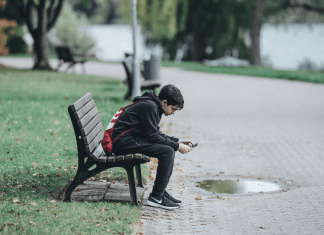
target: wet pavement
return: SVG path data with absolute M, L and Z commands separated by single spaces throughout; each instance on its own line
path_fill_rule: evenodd
M 147 235 L 156 234 L 304 234 L 323 234 L 324 228 L 323 200 L 324 192 L 324 85 L 292 81 L 240 76 L 191 72 L 174 68 L 162 68 L 162 79 L 164 84 L 172 83 L 182 91 L 185 101 L 184 109 L 169 117 L 163 117 L 163 131 L 181 138 L 189 138 L 200 145 L 187 155 L 176 154 L 175 166 L 168 189 L 169 193 L 183 202 L 179 209 L 171 211 L 146 206 L 144 201 L 142 208 L 142 232 Z M 263 181 L 275 180 L 284 186 L 284 190 L 269 193 L 233 194 L 212 193 L 196 187 L 194 183 L 209 179 L 218 179 L 232 176 Z M 107 69 L 102 70 L 107 76 L 123 78 L 125 75 L 121 65 L 113 64 Z M 146 199 L 151 189 L 155 166 L 151 165 L 152 173 L 145 194 Z

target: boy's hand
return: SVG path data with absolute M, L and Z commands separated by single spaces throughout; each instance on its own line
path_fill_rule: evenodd
M 190 140 L 183 139 L 185 140 L 180 139 L 179 138 L 178 143 L 182 144 L 180 143 L 187 145 L 191 147 L 194 146 L 194 143 Z
M 179 146 L 178 151 L 179 151 L 183 154 L 190 152 L 192 149 L 190 146 L 180 143 Z

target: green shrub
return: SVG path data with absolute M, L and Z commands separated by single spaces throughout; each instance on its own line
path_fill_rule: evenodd
M 88 21 L 85 15 L 79 14 L 72 9 L 71 5 L 66 2 L 62 10 L 62 12 L 55 27 L 55 34 L 60 41 L 64 44 L 72 48 L 74 54 L 81 55 L 86 55 L 95 45 L 93 39 L 89 36 L 87 34 L 85 30 L 88 25 Z
M 10 37 L 7 42 L 7 45 L 9 49 L 10 53 L 17 54 L 26 54 L 28 51 L 28 47 L 26 43 L 23 39 L 24 38 L 14 35 Z

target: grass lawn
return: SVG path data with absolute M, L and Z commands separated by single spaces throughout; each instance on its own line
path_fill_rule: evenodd
M 0 231 L 5 234 L 95 234 L 120 232 L 125 233 L 131 233 L 133 225 L 140 220 L 140 211 L 138 207 L 126 204 L 101 202 L 91 203 L 82 203 L 78 202 L 64 203 L 56 200 L 58 193 L 75 175 L 77 167 L 77 148 L 73 128 L 67 110 L 68 106 L 88 92 L 92 92 L 95 101 L 104 126 L 108 124 L 112 115 L 122 106 L 126 105 L 122 98 L 126 91 L 126 86 L 120 81 L 104 77 L 37 71 L 20 70 L 0 67 L 0 173 Z M 115 168 L 98 175 L 95 180 L 123 181 L 127 180 L 127 173 L 121 168 Z M 144 167 L 144 175 L 147 175 L 147 167 Z
M 187 70 L 201 72 L 214 73 L 227 74 L 240 75 L 251 76 L 272 78 L 294 80 L 307 82 L 320 83 L 324 84 L 324 73 L 319 71 L 286 71 L 263 67 L 254 66 L 248 67 L 210 67 L 198 62 L 186 62 L 176 63 L 173 61 L 163 61 L 161 66 L 168 67 L 179 67 Z

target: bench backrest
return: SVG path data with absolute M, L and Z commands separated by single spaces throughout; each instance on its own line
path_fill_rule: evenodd
M 133 56 L 128 56 L 128 58 L 127 56 L 123 62 L 125 69 L 128 70 L 129 73 L 132 74 L 133 68 Z
M 98 110 L 93 99 L 91 92 L 89 92 L 74 103 L 68 107 L 69 112 L 74 129 L 76 137 L 78 148 L 79 154 L 85 152 L 90 155 L 96 162 L 102 153 L 103 155 L 103 150 L 101 144 L 100 144 L 104 134 L 102 127 L 101 119 L 98 113 Z
M 62 60 L 66 62 L 73 62 L 74 60 L 73 56 L 69 47 L 65 46 L 58 46 L 56 47 L 55 48 L 57 53 L 60 60 Z

